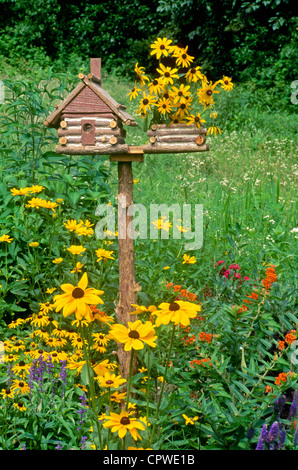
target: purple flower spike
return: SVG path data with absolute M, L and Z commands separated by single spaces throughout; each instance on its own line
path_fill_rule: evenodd
M 61 441 L 58 441 L 57 445 L 55 449 L 58 450 L 63 450 L 63 444 L 62 446 Z
M 280 432 L 278 446 L 278 450 L 282 450 L 283 449 L 286 437 L 286 432 L 284 428 L 282 428 Z
M 81 449 L 84 450 L 86 449 L 86 442 L 87 438 L 86 436 L 82 436 L 81 441 Z
M 298 446 L 298 425 L 297 423 L 295 430 L 293 440 L 293 444 L 294 446 Z
M 298 390 L 295 390 L 293 397 L 292 403 L 290 409 L 289 415 L 289 419 L 296 417 L 297 413 L 298 397 Z
M 256 450 L 264 450 L 264 445 L 267 441 L 268 437 L 268 429 L 266 424 L 264 424 L 262 428 L 256 448 Z
M 286 396 L 284 395 L 282 396 L 280 396 L 275 402 L 275 406 L 277 410 L 277 420 L 280 417 L 281 413 L 286 402 Z
M 275 441 L 277 439 L 279 430 L 278 422 L 276 420 L 271 426 L 268 436 L 268 441 L 271 442 Z
M 66 383 L 67 372 L 66 367 L 67 362 L 64 360 L 62 361 L 60 361 L 61 366 L 60 375 L 61 380 L 65 383 Z
M 77 414 L 78 413 L 80 415 L 79 426 L 77 429 L 78 431 L 81 429 L 81 425 L 85 422 L 85 418 L 84 415 L 86 414 L 87 410 L 87 404 L 85 392 L 83 392 L 83 393 L 79 398 L 81 402 L 82 408 L 78 410 Z

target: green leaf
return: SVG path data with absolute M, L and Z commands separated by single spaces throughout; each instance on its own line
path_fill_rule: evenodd
M 239 412 L 238 413 L 238 409 L 236 407 L 231 401 L 227 400 L 225 402 L 228 407 L 233 414 L 233 415 L 237 416 Z
M 247 395 L 251 394 L 250 393 L 250 390 L 242 383 L 238 381 L 234 381 L 235 385 L 236 383 L 238 387 Z
M 83 385 L 89 385 L 88 364 L 84 364 L 81 371 L 81 380 Z M 90 371 L 92 378 L 93 376 L 93 371 L 92 370 Z

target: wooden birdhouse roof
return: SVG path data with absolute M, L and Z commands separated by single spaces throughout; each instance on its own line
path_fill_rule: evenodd
M 112 113 L 123 122 L 127 125 L 136 126 L 137 124 L 135 120 L 126 110 L 126 106 L 120 104 L 105 90 L 101 87 L 101 60 L 92 58 L 90 61 L 90 67 L 91 71 L 87 76 L 83 74 L 78 74 L 81 81 L 75 88 L 46 119 L 45 125 L 52 128 L 58 128 L 60 124 L 62 114 L 66 113 L 82 115 L 94 113 Z

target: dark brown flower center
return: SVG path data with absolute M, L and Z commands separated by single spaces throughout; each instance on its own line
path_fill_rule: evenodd
M 124 417 L 121 418 L 120 423 L 120 424 L 124 425 L 128 425 L 130 424 L 130 420 L 129 418 L 124 416 Z
M 24 361 L 20 361 L 19 364 L 20 367 L 24 367 L 25 366 L 25 362 Z
M 163 45 L 160 45 L 160 49 L 163 50 L 165 49 L 165 45 L 161 44 Z
M 182 96 L 183 94 L 182 90 L 181 92 L 180 90 L 178 93 L 179 96 Z
M 170 73 L 169 72 L 165 72 L 164 76 L 166 77 L 170 77 Z
M 133 330 L 129 332 L 128 335 L 130 338 L 137 339 L 139 338 L 139 333 L 135 330 Z
M 143 105 L 147 105 L 149 103 L 148 99 L 144 99 L 143 101 Z
M 106 383 L 108 385 L 112 385 L 114 382 L 111 380 L 107 380 Z
M 84 290 L 78 287 L 77 287 L 73 290 L 72 295 L 72 297 L 76 299 L 81 298 L 84 296 Z
M 155 78 L 153 81 L 153 85 L 158 85 L 158 82 Z
M 195 74 L 196 73 L 196 69 L 194 68 L 192 68 L 191 71 L 192 74 Z
M 212 94 L 212 90 L 208 90 L 207 93 L 207 95 L 211 96 Z
M 230 83 L 228 82 L 230 81 L 226 80 L 223 82 L 227 85 Z
M 187 57 L 186 53 L 185 55 L 184 53 L 182 56 L 183 59 L 186 59 Z
M 180 107 L 181 109 L 185 109 L 186 107 L 185 103 L 182 103 Z
M 197 115 L 194 120 L 197 122 L 201 121 L 200 120 L 200 119 Z
M 179 304 L 175 302 L 171 302 L 169 306 L 169 310 L 172 311 L 176 311 L 180 309 L 180 308 Z

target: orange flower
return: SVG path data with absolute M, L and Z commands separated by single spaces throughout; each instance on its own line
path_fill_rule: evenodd
M 266 278 L 262 280 L 263 287 L 268 290 L 266 291 L 268 292 L 271 287 L 271 284 L 277 281 L 277 276 L 275 272 L 275 267 L 274 265 L 270 265 L 266 270 Z
M 190 362 L 190 366 L 193 367 L 194 367 L 194 364 L 203 365 L 201 366 L 205 367 L 205 365 L 211 366 L 212 365 L 211 362 L 210 358 L 205 358 L 201 360 L 195 359 L 191 361 Z
M 245 297 L 250 298 L 256 300 L 258 299 L 258 294 L 254 292 L 252 292 L 250 296 L 247 296 Z M 250 303 L 250 301 L 246 299 L 242 300 L 246 303 Z
M 243 305 L 243 306 L 238 309 L 237 313 L 239 314 L 243 312 L 244 311 L 250 310 L 248 308 L 248 307 Z
M 187 338 L 184 338 L 185 345 L 191 344 L 192 343 L 196 341 L 196 339 L 195 335 L 193 335 Z
M 290 332 L 291 333 L 288 333 L 285 337 L 285 341 L 289 344 L 290 344 L 296 340 L 296 336 Z
M 281 382 L 286 382 L 287 380 L 287 373 L 286 373 L 283 372 L 279 374 L 278 377 L 275 378 L 275 384 L 280 386 Z
M 209 343 L 210 343 L 212 339 L 212 335 L 204 332 L 201 332 L 199 335 L 199 340 L 201 341 L 205 341 Z
M 285 347 L 285 342 L 283 341 L 279 341 L 278 344 L 278 348 L 279 350 L 283 350 Z
M 266 385 L 265 389 L 265 393 L 268 393 L 272 391 L 273 390 L 271 386 L 267 385 Z
M 195 302 L 197 299 L 197 295 L 188 291 L 187 289 L 182 289 L 182 286 L 180 285 L 174 285 L 174 284 L 170 282 L 166 284 L 167 288 L 173 288 L 174 293 L 175 292 L 179 292 L 181 294 L 175 299 L 178 300 L 184 300 L 192 302 Z

